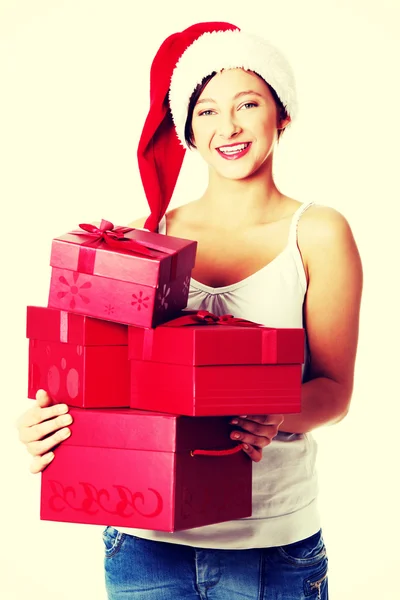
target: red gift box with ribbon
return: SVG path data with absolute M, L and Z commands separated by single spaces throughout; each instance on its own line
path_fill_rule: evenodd
M 51 261 L 52 270 L 48 306 L 54 308 L 116 322 L 146 327 L 153 327 L 172 318 L 187 305 L 191 271 L 194 266 L 197 242 L 126 227 L 115 227 L 108 221 L 103 220 L 100 224 L 81 224 L 80 229 L 55 238 L 52 242 Z
M 232 429 L 226 418 L 194 418 L 126 409 L 107 409 L 86 411 L 78 408 L 70 411 L 74 421 L 71 426 L 71 436 L 57 448 L 55 459 L 42 473 L 41 486 L 41 519 L 45 520 L 128 527 L 165 531 L 185 529 L 251 516 L 252 492 L 252 462 L 242 449 L 230 440 L 229 434 Z
M 34 306 L 27 306 L 26 334 L 29 339 L 28 397 L 34 399 L 38 389 L 45 389 L 56 403 L 65 403 L 71 406 L 88 408 L 97 407 L 129 407 L 130 383 L 128 352 L 128 329 L 127 325 L 105 321 L 54 309 Z
M 144 330 L 129 326 L 129 356 L 131 367 L 131 407 L 146 410 L 155 410 L 193 416 L 298 413 L 301 407 L 302 364 L 304 360 L 304 328 L 270 328 L 228 315 L 218 317 L 206 311 L 184 311 L 182 316 L 152 330 Z

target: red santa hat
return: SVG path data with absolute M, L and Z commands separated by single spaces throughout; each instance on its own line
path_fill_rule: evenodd
M 193 92 L 206 76 L 224 69 L 241 68 L 257 73 L 274 89 L 292 121 L 296 112 L 296 97 L 294 76 L 291 67 L 282 53 L 265 39 L 242 31 L 234 25 L 222 22 L 210 22 L 193 25 L 181 32 L 169 36 L 160 47 L 152 63 L 150 74 L 150 109 L 144 125 L 138 147 L 138 161 L 141 178 L 151 213 L 145 224 L 145 228 L 151 231 L 157 231 L 159 223 L 167 209 L 177 181 L 186 149 L 184 132 L 190 98 Z

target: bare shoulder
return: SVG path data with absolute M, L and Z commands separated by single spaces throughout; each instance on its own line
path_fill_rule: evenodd
M 137 228 L 143 228 L 146 220 L 147 220 L 147 215 L 146 217 L 142 217 L 128 224 L 128 227 Z
M 361 260 L 351 227 L 345 216 L 334 208 L 322 205 L 313 205 L 304 212 L 299 221 L 298 230 L 298 243 L 307 272 L 315 271 L 323 269 L 325 271 L 342 269 L 346 263 L 346 268 L 352 266 L 361 272 Z
M 304 263 L 309 266 L 312 261 L 319 260 L 327 253 L 335 252 L 337 254 L 345 253 L 350 254 L 359 254 L 350 224 L 343 214 L 331 207 L 316 204 L 309 207 L 300 218 L 298 226 L 298 244 L 302 254 Z
M 309 207 L 300 218 L 298 229 L 299 243 L 303 242 L 306 246 L 317 244 L 327 244 L 342 239 L 347 236 L 352 236 L 351 227 L 344 215 L 332 207 L 316 204 Z
M 168 224 L 168 229 L 170 229 L 174 224 L 179 223 L 191 222 L 193 219 L 193 213 L 192 206 L 194 202 L 175 208 L 168 211 L 165 216 L 167 220 Z M 137 228 L 143 228 L 148 216 L 139 218 L 132 222 L 127 226 Z

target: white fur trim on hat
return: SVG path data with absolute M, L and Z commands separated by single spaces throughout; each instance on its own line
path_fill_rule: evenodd
M 292 120 L 295 116 L 297 108 L 295 81 L 291 66 L 281 52 L 268 41 L 260 37 L 238 30 L 218 31 L 203 34 L 186 49 L 180 58 L 172 74 L 169 95 L 170 108 L 178 137 L 185 148 L 187 147 L 184 132 L 189 103 L 193 92 L 206 76 L 224 69 L 242 68 L 257 73 L 274 89 Z

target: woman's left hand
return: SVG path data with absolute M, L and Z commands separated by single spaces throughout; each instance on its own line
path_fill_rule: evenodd
M 272 415 L 257 415 L 253 416 L 247 415 L 241 415 L 230 420 L 230 424 L 239 426 L 242 430 L 233 430 L 230 435 L 231 439 L 236 440 L 241 442 L 244 450 L 254 462 L 259 462 L 262 458 L 262 449 L 271 443 L 272 439 L 276 436 L 283 421 L 283 415 L 274 414 Z

